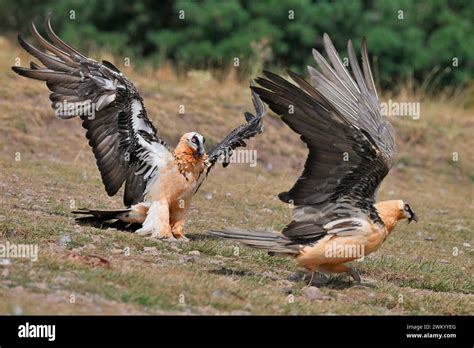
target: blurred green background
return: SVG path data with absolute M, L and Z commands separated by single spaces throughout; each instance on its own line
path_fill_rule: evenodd
M 214 0 L 140 1 L 114 0 L 66 0 L 62 1 L 0 0 L 0 30 L 3 35 L 12 36 L 18 32 L 27 34 L 29 21 L 34 20 L 40 28 L 48 11 L 53 11 L 53 26 L 64 39 L 79 48 L 88 51 L 107 51 L 117 55 L 126 55 L 155 66 L 160 66 L 169 62 L 179 70 L 196 69 L 228 70 L 235 64 L 235 58 L 239 58 L 239 75 L 243 78 L 257 73 L 263 68 L 277 69 L 289 68 L 302 73 L 307 64 L 312 64 L 311 48 L 322 49 L 322 33 L 328 32 L 343 56 L 347 41 L 351 37 L 357 48 L 363 35 L 367 36 L 377 82 L 382 86 L 391 88 L 408 79 L 424 84 L 428 79 L 431 86 L 464 85 L 472 80 L 474 68 L 474 0 L 393 1 L 373 0 L 339 0 L 329 1 L 293 0 L 281 1 L 277 0 L 257 1 L 236 0 L 218 1 Z

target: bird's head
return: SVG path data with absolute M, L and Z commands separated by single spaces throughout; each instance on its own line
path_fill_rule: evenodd
M 416 215 L 409 205 L 402 200 L 389 200 L 376 203 L 375 207 L 378 213 L 378 214 L 389 231 L 392 231 L 398 221 L 402 220 L 407 219 L 409 224 L 412 221 L 418 221 Z
M 409 204 L 404 202 L 405 201 L 400 201 L 399 208 L 400 210 L 400 214 L 401 218 L 399 219 L 404 219 L 404 218 L 408 219 L 408 223 L 411 223 L 409 222 L 413 221 L 417 222 L 418 221 L 417 217 L 415 213 L 411 208 Z
M 194 132 L 188 132 L 190 133 L 185 133 L 181 138 L 180 143 L 184 144 L 182 145 L 187 145 L 190 150 L 191 148 L 192 154 L 193 152 L 194 157 L 199 158 L 203 156 L 205 152 L 205 146 L 204 148 L 205 139 L 201 134 Z

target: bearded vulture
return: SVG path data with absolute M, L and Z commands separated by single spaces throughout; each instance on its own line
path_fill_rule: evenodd
M 356 271 L 343 263 L 365 256 L 378 249 L 392 231 L 398 221 L 407 218 L 409 222 L 417 219 L 409 205 L 400 200 L 393 200 L 376 203 L 377 190 L 393 164 L 395 153 L 394 131 L 386 118 L 381 115 L 379 100 L 369 64 L 365 37 L 361 42 L 362 66 L 361 70 L 351 41 L 348 42 L 348 54 L 353 77 L 343 64 L 329 37 L 324 34 L 324 45 L 329 62 L 317 51 L 312 51 L 319 70 L 309 67 L 310 82 L 289 70 L 289 75 L 298 86 L 270 72 L 265 72 L 265 78 L 256 79 L 260 87 L 251 87 L 271 109 L 278 114 L 286 125 L 299 135 L 308 148 L 309 152 L 302 174 L 290 190 L 279 194 L 280 201 L 293 204 L 293 219 L 281 233 L 268 231 L 252 232 L 237 230 L 218 230 L 208 231 L 212 235 L 237 240 L 252 247 L 263 249 L 278 254 L 292 255 L 296 260 L 297 264 L 311 271 L 346 273 L 359 282 L 361 278 Z
M 192 198 L 213 166 L 221 159 L 224 167 L 229 164 L 233 149 L 246 145 L 244 141 L 262 132 L 262 117 L 265 112 L 264 105 L 256 94 L 252 92 L 256 114 L 245 113 L 246 123 L 235 129 L 207 153 L 204 146 L 205 138 L 196 132 L 190 132 L 183 135 L 174 151 L 165 143 L 148 117 L 142 98 L 133 83 L 108 61 L 98 62 L 86 56 L 64 42 L 53 32 L 49 16 L 46 22 L 46 32 L 51 42 L 40 35 L 32 22 L 31 27 L 32 34 L 47 53 L 36 48 L 18 36 L 19 44 L 29 53 L 40 61 L 44 67 L 32 62 L 30 68 L 12 67 L 13 71 L 20 75 L 45 82 L 51 92 L 50 99 L 57 115 L 63 119 L 79 116 L 94 154 L 108 196 L 114 196 L 125 182 L 123 202 L 127 209 L 105 211 L 81 210 L 74 213 L 87 214 L 102 221 L 116 219 L 129 223 L 139 223 L 142 227 L 135 232 L 141 235 L 150 235 L 155 238 L 186 240 L 184 229 L 185 216 Z M 96 110 L 93 118 L 80 112 L 92 107 Z M 74 106 L 73 111 L 64 105 Z

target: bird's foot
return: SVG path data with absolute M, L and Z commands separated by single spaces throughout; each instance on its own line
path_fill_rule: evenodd
M 166 241 L 176 241 L 176 240 L 175 236 L 171 233 L 171 229 L 169 228 L 162 228 L 160 229 L 154 229 L 153 233 L 152 233 L 151 237 L 154 238 Z
M 311 275 L 308 285 L 307 283 L 307 287 L 309 287 L 313 285 L 314 275 L 315 277 L 315 272 L 314 270 L 311 274 Z
M 188 242 L 190 241 L 189 238 L 188 238 L 182 233 L 177 233 L 173 231 L 172 235 L 174 236 L 177 241 L 182 242 Z
M 174 237 L 180 242 L 189 242 L 189 239 L 185 236 L 184 231 L 184 225 L 185 224 L 181 223 L 173 226 L 171 232 Z
M 353 278 L 356 283 L 360 284 L 361 282 L 361 278 L 357 271 L 353 268 L 348 268 L 347 274 Z
M 176 238 L 178 242 L 188 242 L 191 240 L 183 235 L 179 237 L 175 235 L 175 239 Z
M 134 232 L 140 236 L 146 236 L 150 235 L 152 237 L 150 238 L 158 239 L 166 241 L 178 241 L 170 231 L 166 231 L 166 229 L 162 229 L 162 230 L 154 228 L 149 228 L 143 227 Z
M 144 236 L 151 235 L 152 233 L 152 229 L 147 229 L 143 227 L 135 231 L 135 235 L 136 234 L 140 236 Z

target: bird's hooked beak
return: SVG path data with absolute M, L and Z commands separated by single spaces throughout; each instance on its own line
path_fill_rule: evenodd
M 198 157 L 199 158 L 203 156 L 205 152 L 205 149 L 203 144 L 199 144 L 198 143 L 197 148 L 195 152 L 195 157 Z
M 407 205 L 407 211 L 409 215 L 408 220 L 408 224 L 413 221 L 417 222 L 418 220 L 417 216 L 414 211 L 413 211 L 409 205 Z

